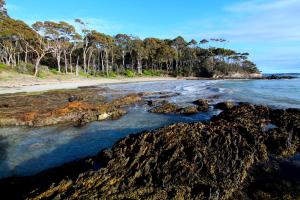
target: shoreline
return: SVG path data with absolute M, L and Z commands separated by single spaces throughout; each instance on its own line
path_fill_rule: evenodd
M 111 84 L 124 84 L 128 83 L 149 82 L 165 81 L 188 80 L 269 80 L 292 79 L 296 78 L 298 77 L 287 76 L 261 77 L 262 78 L 248 77 L 222 77 L 216 78 L 194 77 L 172 77 L 168 76 L 144 77 L 135 77 L 131 78 L 127 77 L 109 78 L 72 78 L 62 79 L 58 78 L 50 79 L 36 79 L 29 78 L 26 76 L 19 79 L 18 77 L 14 80 L 5 81 L 0 79 L 0 95 L 5 94 L 25 93 L 36 92 L 41 92 L 53 90 L 72 89 L 83 87 L 88 87 L 100 85 Z
M 26 92 L 39 92 L 52 90 L 69 89 L 75 89 L 81 87 L 86 87 L 99 85 L 112 84 L 134 83 L 141 82 L 148 82 L 165 81 L 169 81 L 182 80 L 182 79 L 170 77 L 138 77 L 136 78 L 121 78 L 111 79 L 107 78 L 95 79 L 82 79 L 60 80 L 55 79 L 49 80 L 38 80 L 30 81 L 26 83 L 6 82 L 0 82 L 0 94 L 10 94 Z

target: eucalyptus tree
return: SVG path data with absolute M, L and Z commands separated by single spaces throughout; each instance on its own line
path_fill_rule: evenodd
M 92 32 L 88 29 L 87 28 L 87 23 L 80 19 L 75 19 L 75 23 L 79 24 L 80 28 L 81 39 L 81 44 L 83 51 L 83 59 L 84 71 L 86 74 L 87 70 L 87 57 L 90 50 L 92 49 L 89 42 L 88 35 Z
M 126 54 L 129 50 L 129 48 L 131 41 L 131 37 L 125 34 L 117 34 L 115 37 L 115 42 L 116 46 L 117 46 L 121 49 L 122 57 L 122 64 L 124 68 L 125 66 L 125 58 Z
M 157 58 L 157 52 L 158 50 L 161 46 L 163 41 L 157 38 L 146 38 L 144 41 L 145 46 L 148 56 L 148 62 L 149 62 L 152 69 L 153 70 L 157 68 L 158 61 Z
M 136 37 L 134 40 L 132 40 L 133 47 L 137 63 L 137 67 L 139 75 L 140 74 L 142 74 L 143 70 L 143 65 L 142 60 L 146 58 L 147 58 L 147 53 L 144 42 L 140 39 Z
M 191 75 L 194 67 L 194 64 L 197 58 L 196 55 L 196 50 L 198 42 L 194 39 L 193 39 L 188 43 L 188 47 L 187 51 L 188 55 L 188 60 L 189 68 L 188 75 Z
M 27 56 L 29 51 L 28 48 L 23 41 L 23 39 L 26 39 L 27 41 L 32 40 L 35 36 L 36 32 L 31 29 L 28 25 L 23 22 L 19 20 L 15 20 L 8 17 L 2 16 L 0 16 L 0 47 L 2 60 L 5 60 L 8 65 L 14 66 L 22 60 L 26 62 L 27 62 Z
M 65 54 L 65 60 L 66 58 L 66 49 L 68 45 L 66 44 L 72 37 L 75 33 L 75 28 L 71 25 L 65 22 L 58 22 L 47 21 L 43 22 L 37 22 L 33 24 L 33 28 L 40 34 L 42 34 L 45 38 L 49 40 L 51 42 L 48 44 L 52 44 L 54 50 L 54 54 L 56 58 L 57 62 L 58 71 L 61 72 L 61 61 L 63 51 Z M 67 66 L 66 68 L 66 73 L 67 71 Z M 64 61 L 67 62 L 66 60 Z
M 183 49 L 187 46 L 187 42 L 185 40 L 182 36 L 178 36 L 178 37 L 174 39 L 172 44 L 176 51 L 177 56 L 176 63 L 175 67 L 176 73 L 181 73 L 181 68 L 180 63 L 182 55 L 182 53 Z
M 70 40 L 68 51 L 69 49 L 69 62 L 71 73 L 73 73 L 73 52 L 78 49 L 80 48 L 82 39 L 81 35 L 80 35 L 77 33 L 75 33 L 72 37 L 71 42 Z M 77 59 L 78 61 L 79 59 L 79 58 L 77 55 Z M 78 64 L 76 65 L 78 68 Z M 80 61 L 76 62 L 78 63 Z M 77 73 L 76 73 L 77 75 L 79 74 Z M 78 69 L 77 70 L 78 72 Z
M 87 36 L 89 41 L 91 44 L 102 52 L 104 52 L 105 61 L 106 67 L 106 75 L 109 76 L 109 51 L 111 50 L 113 43 L 113 39 L 111 36 L 100 33 L 96 31 L 93 31 Z M 103 56 L 102 58 L 102 70 L 103 68 Z

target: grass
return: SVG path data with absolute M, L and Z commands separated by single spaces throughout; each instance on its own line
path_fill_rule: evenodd
M 0 70 L 3 70 L 8 69 L 8 66 L 5 64 L 0 63 Z

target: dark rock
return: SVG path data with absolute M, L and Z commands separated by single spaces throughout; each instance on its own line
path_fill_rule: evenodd
M 71 102 L 78 101 L 78 98 L 76 96 L 72 96 L 68 98 L 68 101 Z
M 154 108 L 149 111 L 153 113 L 164 114 L 177 113 L 179 109 L 179 108 L 176 104 L 172 103 L 164 102 L 166 103 L 161 104 L 161 105 Z
M 209 101 L 206 99 L 199 99 L 193 102 L 193 103 L 199 106 L 208 106 L 209 105 Z
M 193 102 L 195 105 L 198 105 L 198 111 L 203 112 L 207 112 L 209 109 L 209 101 L 206 99 L 199 99 Z
M 226 101 L 228 102 L 223 102 L 219 103 L 214 106 L 215 109 L 225 110 L 232 109 L 235 105 L 235 103 L 230 101 Z
M 189 106 L 184 108 L 183 108 L 179 110 L 179 113 L 182 114 L 187 115 L 191 115 L 199 113 L 198 108 L 199 107 L 193 106 Z
M 287 79 L 294 79 L 298 77 L 292 76 L 278 75 L 272 75 L 270 76 L 263 77 L 265 78 L 263 79 L 272 80 Z
M 89 170 L 81 174 L 71 182 L 66 179 L 58 180 L 46 189 L 37 187 L 33 193 L 28 192 L 24 197 L 38 199 L 50 198 L 55 199 L 218 199 L 222 200 L 229 199 L 259 199 L 263 198 L 282 199 L 299 199 L 299 182 L 289 182 L 288 185 L 275 173 L 278 165 L 261 168 L 262 163 L 270 163 L 269 157 L 287 157 L 295 154 L 295 149 L 299 148 L 299 133 L 300 113 L 298 109 L 278 110 L 273 110 L 263 106 L 257 106 L 249 104 L 242 104 L 225 111 L 208 123 L 175 124 L 158 130 L 129 136 L 116 143 L 111 150 L 102 151 L 98 157 L 99 161 L 103 159 L 104 167 L 100 169 Z M 278 127 L 264 132 L 263 127 L 267 124 L 273 124 Z M 9 185 L 3 184 L 2 190 Z M 96 161 L 92 159 L 92 162 L 94 166 Z
M 147 100 L 147 105 L 152 107 L 153 106 L 157 106 L 167 103 L 169 103 L 165 100 L 149 100 L 148 102 Z
M 97 156 L 103 165 L 106 166 L 109 161 L 113 158 L 113 153 L 111 149 L 105 149 L 101 151 L 98 156 Z

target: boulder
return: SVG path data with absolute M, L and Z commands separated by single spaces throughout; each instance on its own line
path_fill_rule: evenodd
M 199 113 L 198 107 L 194 106 L 190 106 L 183 108 L 179 110 L 179 113 L 182 114 L 187 115 L 191 115 Z
M 235 103 L 230 101 L 225 101 L 227 102 L 222 102 L 215 105 L 214 108 L 216 109 L 225 110 L 232 109 L 236 104 Z
M 203 112 L 207 112 L 209 109 L 209 101 L 206 99 L 199 99 L 193 102 L 193 103 L 198 106 L 198 111 Z
M 168 114 L 173 113 L 173 114 L 178 112 L 179 108 L 176 104 L 172 103 L 165 102 L 160 105 L 150 110 L 150 112 L 154 113 L 163 114 Z

